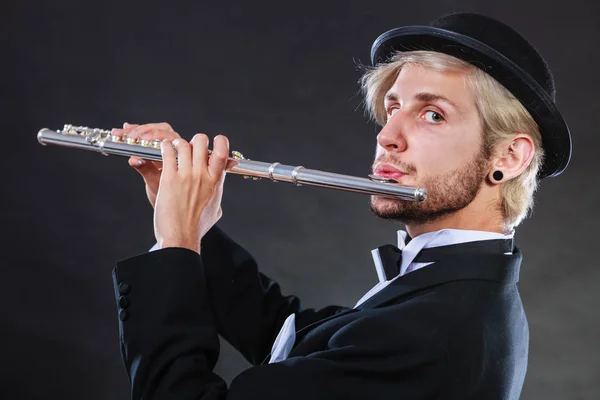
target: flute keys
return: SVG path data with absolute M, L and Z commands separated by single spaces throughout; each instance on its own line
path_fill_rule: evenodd
M 155 140 L 151 142 L 151 146 L 154 148 L 159 149 L 161 148 L 161 141 L 159 140 Z
M 126 143 L 129 144 L 137 144 L 137 138 L 133 137 L 132 138 L 128 137 L 126 137 L 125 140 Z
M 111 135 L 110 138 L 111 141 L 114 142 L 123 142 L 122 137 L 115 135 Z
M 231 153 L 233 158 L 237 160 L 244 160 L 245 158 L 242 153 L 241 153 L 238 151 L 232 151 Z
M 78 133 L 76 129 L 71 125 L 69 124 L 65 124 L 63 129 L 63 133 L 66 134 L 77 135 Z
M 144 140 L 145 139 L 140 139 L 138 144 L 144 147 L 148 147 L 152 146 L 152 141 Z

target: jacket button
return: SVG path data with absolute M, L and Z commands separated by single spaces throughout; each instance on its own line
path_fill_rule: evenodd
M 122 294 L 126 294 L 130 292 L 130 285 L 126 283 L 122 282 L 119 285 L 119 293 Z
M 127 320 L 129 315 L 128 314 L 126 310 L 122 309 L 121 309 L 119 313 L 119 317 L 120 321 L 124 321 Z
M 124 296 L 120 296 L 118 300 L 118 303 L 119 307 L 123 308 L 123 309 L 127 308 L 129 303 L 128 298 Z

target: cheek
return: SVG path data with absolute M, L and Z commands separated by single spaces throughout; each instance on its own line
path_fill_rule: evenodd
M 411 159 L 417 169 L 425 175 L 438 175 L 447 173 L 460 168 L 465 162 L 473 157 L 472 148 L 459 141 L 453 140 L 451 141 L 444 137 L 439 136 L 432 136 L 418 143 L 414 143 L 412 147 L 413 151 Z

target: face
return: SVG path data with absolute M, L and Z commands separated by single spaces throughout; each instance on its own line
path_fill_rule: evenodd
M 371 200 L 371 210 L 382 218 L 398 220 L 406 224 L 425 223 L 461 210 L 474 200 L 489 170 L 489 162 L 483 155 L 482 127 L 472 91 L 464 79 L 466 72 L 440 72 L 416 65 L 406 64 L 386 95 L 385 104 L 388 120 L 377 138 L 377 147 L 373 170 L 374 175 L 396 179 L 402 186 L 425 187 L 429 196 L 421 203 L 398 200 L 375 196 Z

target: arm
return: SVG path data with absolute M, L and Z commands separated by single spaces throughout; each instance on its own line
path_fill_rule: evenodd
M 283 296 L 277 283 L 258 271 L 258 266 L 252 255 L 226 235 L 222 230 L 215 226 L 201 239 L 201 256 L 206 276 L 207 299 L 213 314 L 218 333 L 238 350 L 254 365 L 261 363 L 269 353 L 280 328 L 287 317 L 296 312 L 296 329 L 345 309 L 341 307 L 331 306 L 319 310 L 309 309 L 303 310 L 298 298 L 294 296 Z
M 228 390 L 222 379 L 212 372 L 219 352 L 219 342 L 211 310 L 207 303 L 205 270 L 201 258 L 197 253 L 185 249 L 169 248 L 139 256 L 120 262 L 114 272 L 115 289 L 118 294 L 120 284 L 128 284 L 126 319 L 120 322 L 120 331 L 122 356 L 131 381 L 133 399 L 268 399 L 396 398 L 401 394 L 406 398 L 433 398 L 440 388 L 431 382 L 442 381 L 438 376 L 445 373 L 443 358 L 432 343 L 415 346 L 413 327 L 388 314 L 376 319 L 363 318 L 349 324 L 332 336 L 325 349 L 302 357 L 293 357 L 283 362 L 253 367 L 238 375 Z
M 258 364 L 268 355 L 274 340 L 285 319 L 292 313 L 296 313 L 296 326 L 300 327 L 313 321 L 330 315 L 341 309 L 340 307 L 328 307 L 319 311 L 311 310 L 302 310 L 298 298 L 290 296 L 286 297 L 282 296 L 278 284 L 259 272 L 255 261 L 250 254 L 215 226 L 202 239 L 202 255 L 207 276 L 208 302 L 212 309 L 218 332 L 253 364 Z M 141 137 L 147 140 L 174 140 L 180 137 L 167 122 L 147 125 L 124 124 L 123 129 L 114 129 L 113 134 L 117 136 Z M 163 163 L 145 161 L 133 156 L 128 163 L 143 177 L 150 204 L 155 208 L 163 166 Z M 222 179 L 213 197 L 212 206 L 220 202 Z M 157 242 L 150 251 L 158 250 L 163 246 Z M 221 155 L 226 156 L 230 151 L 223 146 Z M 220 167 L 212 169 L 218 179 Z M 222 168 L 226 167 L 226 159 L 221 159 Z M 169 215 L 170 220 L 177 220 L 177 216 Z M 180 221 L 188 222 L 189 218 L 180 218 Z M 170 205 L 171 210 L 177 208 Z M 185 145 L 181 150 L 185 152 Z M 168 163 L 164 167 L 170 168 Z M 189 207 L 189 202 L 184 205 Z

